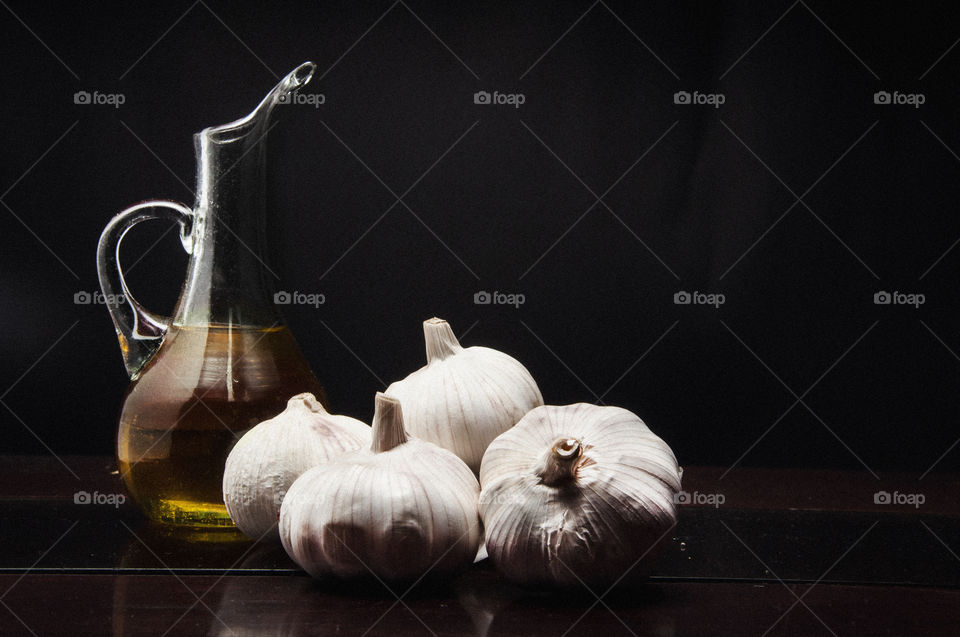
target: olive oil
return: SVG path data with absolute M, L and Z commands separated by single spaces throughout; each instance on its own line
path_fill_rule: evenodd
M 292 395 L 310 391 L 326 404 L 323 392 L 287 327 L 255 328 L 212 324 L 208 326 L 172 326 L 159 349 L 128 389 L 120 419 L 117 453 L 120 473 L 132 497 L 151 519 L 170 524 L 206 527 L 233 527 L 222 500 L 222 479 L 225 460 L 236 440 L 254 425 L 281 412 Z

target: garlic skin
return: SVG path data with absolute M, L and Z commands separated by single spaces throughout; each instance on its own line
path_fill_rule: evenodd
M 427 365 L 388 387 L 385 394 L 398 398 L 403 405 L 408 431 L 413 435 L 436 444 L 455 453 L 477 474 L 486 448 L 497 436 L 511 427 L 530 410 L 543 404 L 543 398 L 533 378 L 522 364 L 503 352 L 480 346 L 464 348 L 458 342 L 449 324 L 442 319 L 432 318 L 423 323 L 427 357 Z
M 481 465 L 480 513 L 486 529 L 486 547 L 492 562 L 509 579 L 528 585 L 582 586 L 610 586 L 624 576 L 636 578 L 646 575 L 654 558 L 667 546 L 669 532 L 678 520 L 675 496 L 681 490 L 681 471 L 669 446 L 649 430 L 640 418 L 625 409 L 580 403 L 566 406 L 542 406 L 533 410 L 489 446 Z
M 277 516 L 284 495 L 294 481 L 306 470 L 334 459 L 343 454 L 370 445 L 371 428 L 360 421 L 346 416 L 330 415 L 311 393 L 302 393 L 289 398 L 285 411 L 274 417 L 258 424 L 243 435 L 231 451 L 226 461 L 223 480 L 223 499 L 230 517 L 239 530 L 253 539 L 279 539 Z
M 480 486 L 470 469 L 454 454 L 431 443 L 408 436 L 404 428 L 400 402 L 378 392 L 373 425 L 373 441 L 370 447 L 348 455 L 330 464 L 318 466 L 304 473 L 290 488 L 281 506 L 279 527 L 282 543 L 290 558 L 316 578 L 330 574 L 347 579 L 372 575 L 385 580 L 396 581 L 410 580 L 428 573 L 447 573 L 471 564 L 480 544 L 481 528 L 477 507 Z

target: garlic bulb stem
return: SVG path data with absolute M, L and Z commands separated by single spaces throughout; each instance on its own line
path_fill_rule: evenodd
M 311 393 L 300 393 L 288 399 L 287 408 L 292 409 L 301 410 L 305 409 L 316 414 L 325 415 L 329 415 L 329 413 L 320 401 Z
M 372 427 L 372 440 L 371 451 L 378 453 L 388 451 L 407 442 L 409 438 L 404 428 L 402 412 L 400 405 L 400 401 L 381 392 L 377 392 L 375 400 L 375 410 Z
M 583 447 L 580 441 L 574 438 L 559 438 L 544 455 L 536 470 L 536 474 L 540 479 L 541 483 L 551 487 L 558 487 L 571 482 L 576 478 L 577 471 L 583 451 Z
M 427 320 L 423 324 L 428 364 L 436 360 L 442 360 L 463 350 L 447 321 L 436 317 Z

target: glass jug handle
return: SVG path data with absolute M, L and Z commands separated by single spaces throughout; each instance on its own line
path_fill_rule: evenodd
M 116 215 L 103 230 L 98 244 L 97 263 L 98 275 L 105 302 L 114 323 L 127 371 L 131 378 L 135 377 L 160 346 L 169 324 L 169 318 L 149 312 L 132 296 L 125 282 L 119 260 L 119 249 L 123 238 L 130 228 L 141 221 L 159 219 L 174 221 L 180 225 L 181 243 L 188 254 L 192 251 L 192 225 L 194 214 L 190 208 L 178 202 L 163 200 L 150 200 L 131 206 Z

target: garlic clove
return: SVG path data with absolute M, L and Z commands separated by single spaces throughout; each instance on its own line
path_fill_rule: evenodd
M 293 482 L 306 470 L 368 445 L 371 439 L 371 428 L 360 421 L 346 416 L 330 415 L 311 393 L 303 393 L 291 397 L 282 413 L 253 427 L 236 444 L 227 458 L 223 481 L 223 499 L 230 517 L 243 533 L 254 539 L 278 539 L 277 517 L 283 497 Z
M 432 318 L 423 323 L 427 365 L 388 387 L 386 393 L 399 399 L 403 404 L 408 431 L 414 435 L 454 452 L 477 474 L 486 448 L 495 437 L 512 426 L 531 409 L 543 404 L 542 396 L 535 382 L 525 367 L 515 359 L 500 351 L 478 346 L 463 348 L 457 340 L 449 324 L 442 319 Z
M 645 574 L 657 553 L 666 546 L 666 536 L 676 523 L 677 513 L 674 497 L 681 489 L 680 470 L 671 449 L 633 413 L 617 407 L 602 407 L 583 404 L 538 407 L 491 443 L 482 461 L 480 509 L 486 532 L 486 547 L 492 562 L 507 577 L 521 583 L 565 586 L 614 584 L 625 572 L 636 578 Z
M 330 463 L 309 470 L 293 483 L 281 507 L 279 531 L 284 548 L 295 562 L 317 578 L 328 574 L 349 579 L 371 575 L 388 580 L 410 580 L 429 573 L 446 573 L 469 565 L 477 553 L 481 531 L 477 508 L 479 485 L 471 470 L 454 454 L 431 443 L 412 437 L 406 432 L 399 400 L 377 393 L 372 445 Z

